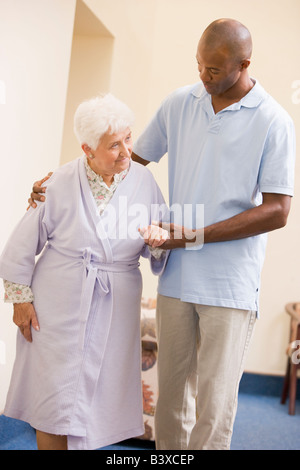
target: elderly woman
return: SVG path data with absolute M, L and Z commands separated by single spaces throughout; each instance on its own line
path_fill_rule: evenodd
M 149 170 L 131 160 L 132 142 L 130 127 L 133 121 L 132 113 L 127 106 L 110 94 L 81 103 L 75 114 L 74 129 L 84 152 L 83 156 L 59 168 L 48 181 L 46 202 L 38 204 L 37 209 L 30 208 L 14 231 L 5 248 L 0 260 L 0 276 L 5 280 L 6 300 L 14 302 L 14 321 L 19 327 L 17 338 L 17 353 L 4 414 L 30 423 L 37 431 L 38 449 L 95 449 L 125 439 L 143 434 L 141 376 L 140 325 L 139 321 L 142 281 L 139 266 L 139 256 L 150 257 L 153 274 L 160 274 L 168 257 L 165 252 L 152 255 L 139 232 L 139 226 L 149 225 L 152 219 L 158 220 L 166 208 L 162 195 Z M 165 240 L 166 232 L 157 228 L 157 246 Z M 42 253 L 39 259 L 35 263 L 35 256 Z

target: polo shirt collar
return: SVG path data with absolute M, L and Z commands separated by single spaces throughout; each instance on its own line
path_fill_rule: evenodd
M 263 88 L 258 81 L 253 79 L 255 81 L 255 85 L 253 87 L 240 101 L 229 106 L 226 110 L 237 110 L 243 107 L 253 108 L 258 107 L 261 102 L 266 98 L 267 94 Z M 192 91 L 192 95 L 201 100 L 209 98 L 211 103 L 211 96 L 208 94 L 203 85 L 202 82 L 199 82 Z

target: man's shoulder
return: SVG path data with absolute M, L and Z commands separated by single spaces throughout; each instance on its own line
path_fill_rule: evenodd
M 274 119 L 279 119 L 277 120 L 283 121 L 290 124 L 294 124 L 292 118 L 288 112 L 275 98 L 270 95 L 269 94 L 269 99 L 267 105 L 267 106 L 270 111 L 270 112 L 274 117 Z
M 184 101 L 188 98 L 192 97 L 193 96 L 200 96 L 204 88 L 202 84 L 199 82 L 195 83 L 184 86 L 178 88 L 174 90 L 168 95 L 164 101 L 165 104 L 170 104 Z
M 258 108 L 259 112 L 265 116 L 269 120 L 273 122 L 276 121 L 280 122 L 284 122 L 288 124 L 293 124 L 293 121 L 287 110 L 278 102 L 276 98 L 269 93 L 260 85 L 259 85 L 264 94 L 263 93 L 263 98 L 259 107 Z

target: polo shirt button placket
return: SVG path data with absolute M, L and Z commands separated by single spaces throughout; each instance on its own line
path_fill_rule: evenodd
M 218 134 L 220 130 L 221 126 L 221 122 L 222 118 L 221 116 L 215 116 L 210 122 L 210 124 L 208 130 L 209 133 Z

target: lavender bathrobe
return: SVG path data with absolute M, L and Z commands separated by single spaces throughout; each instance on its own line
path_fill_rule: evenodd
M 27 342 L 18 329 L 16 358 L 4 414 L 10 417 L 27 421 L 36 429 L 49 433 L 68 435 L 68 449 L 95 449 L 125 439 L 143 434 L 140 333 L 140 304 L 142 289 L 142 280 L 139 265 L 139 256 L 150 257 L 153 274 L 158 274 L 163 270 L 167 255 L 156 261 L 152 256 L 136 228 L 160 217 L 165 208 L 163 198 L 150 170 L 132 161 L 128 175 L 119 185 L 104 212 L 100 215 L 87 180 L 83 156 L 59 168 L 47 183 L 46 203 L 38 203 L 38 208 L 29 210 L 19 223 L 9 240 L 0 259 L 0 277 L 16 283 L 30 285 L 34 294 L 34 303 L 40 326 L 40 332 L 32 331 L 33 343 Z M 42 252 L 37 262 L 34 257 Z

